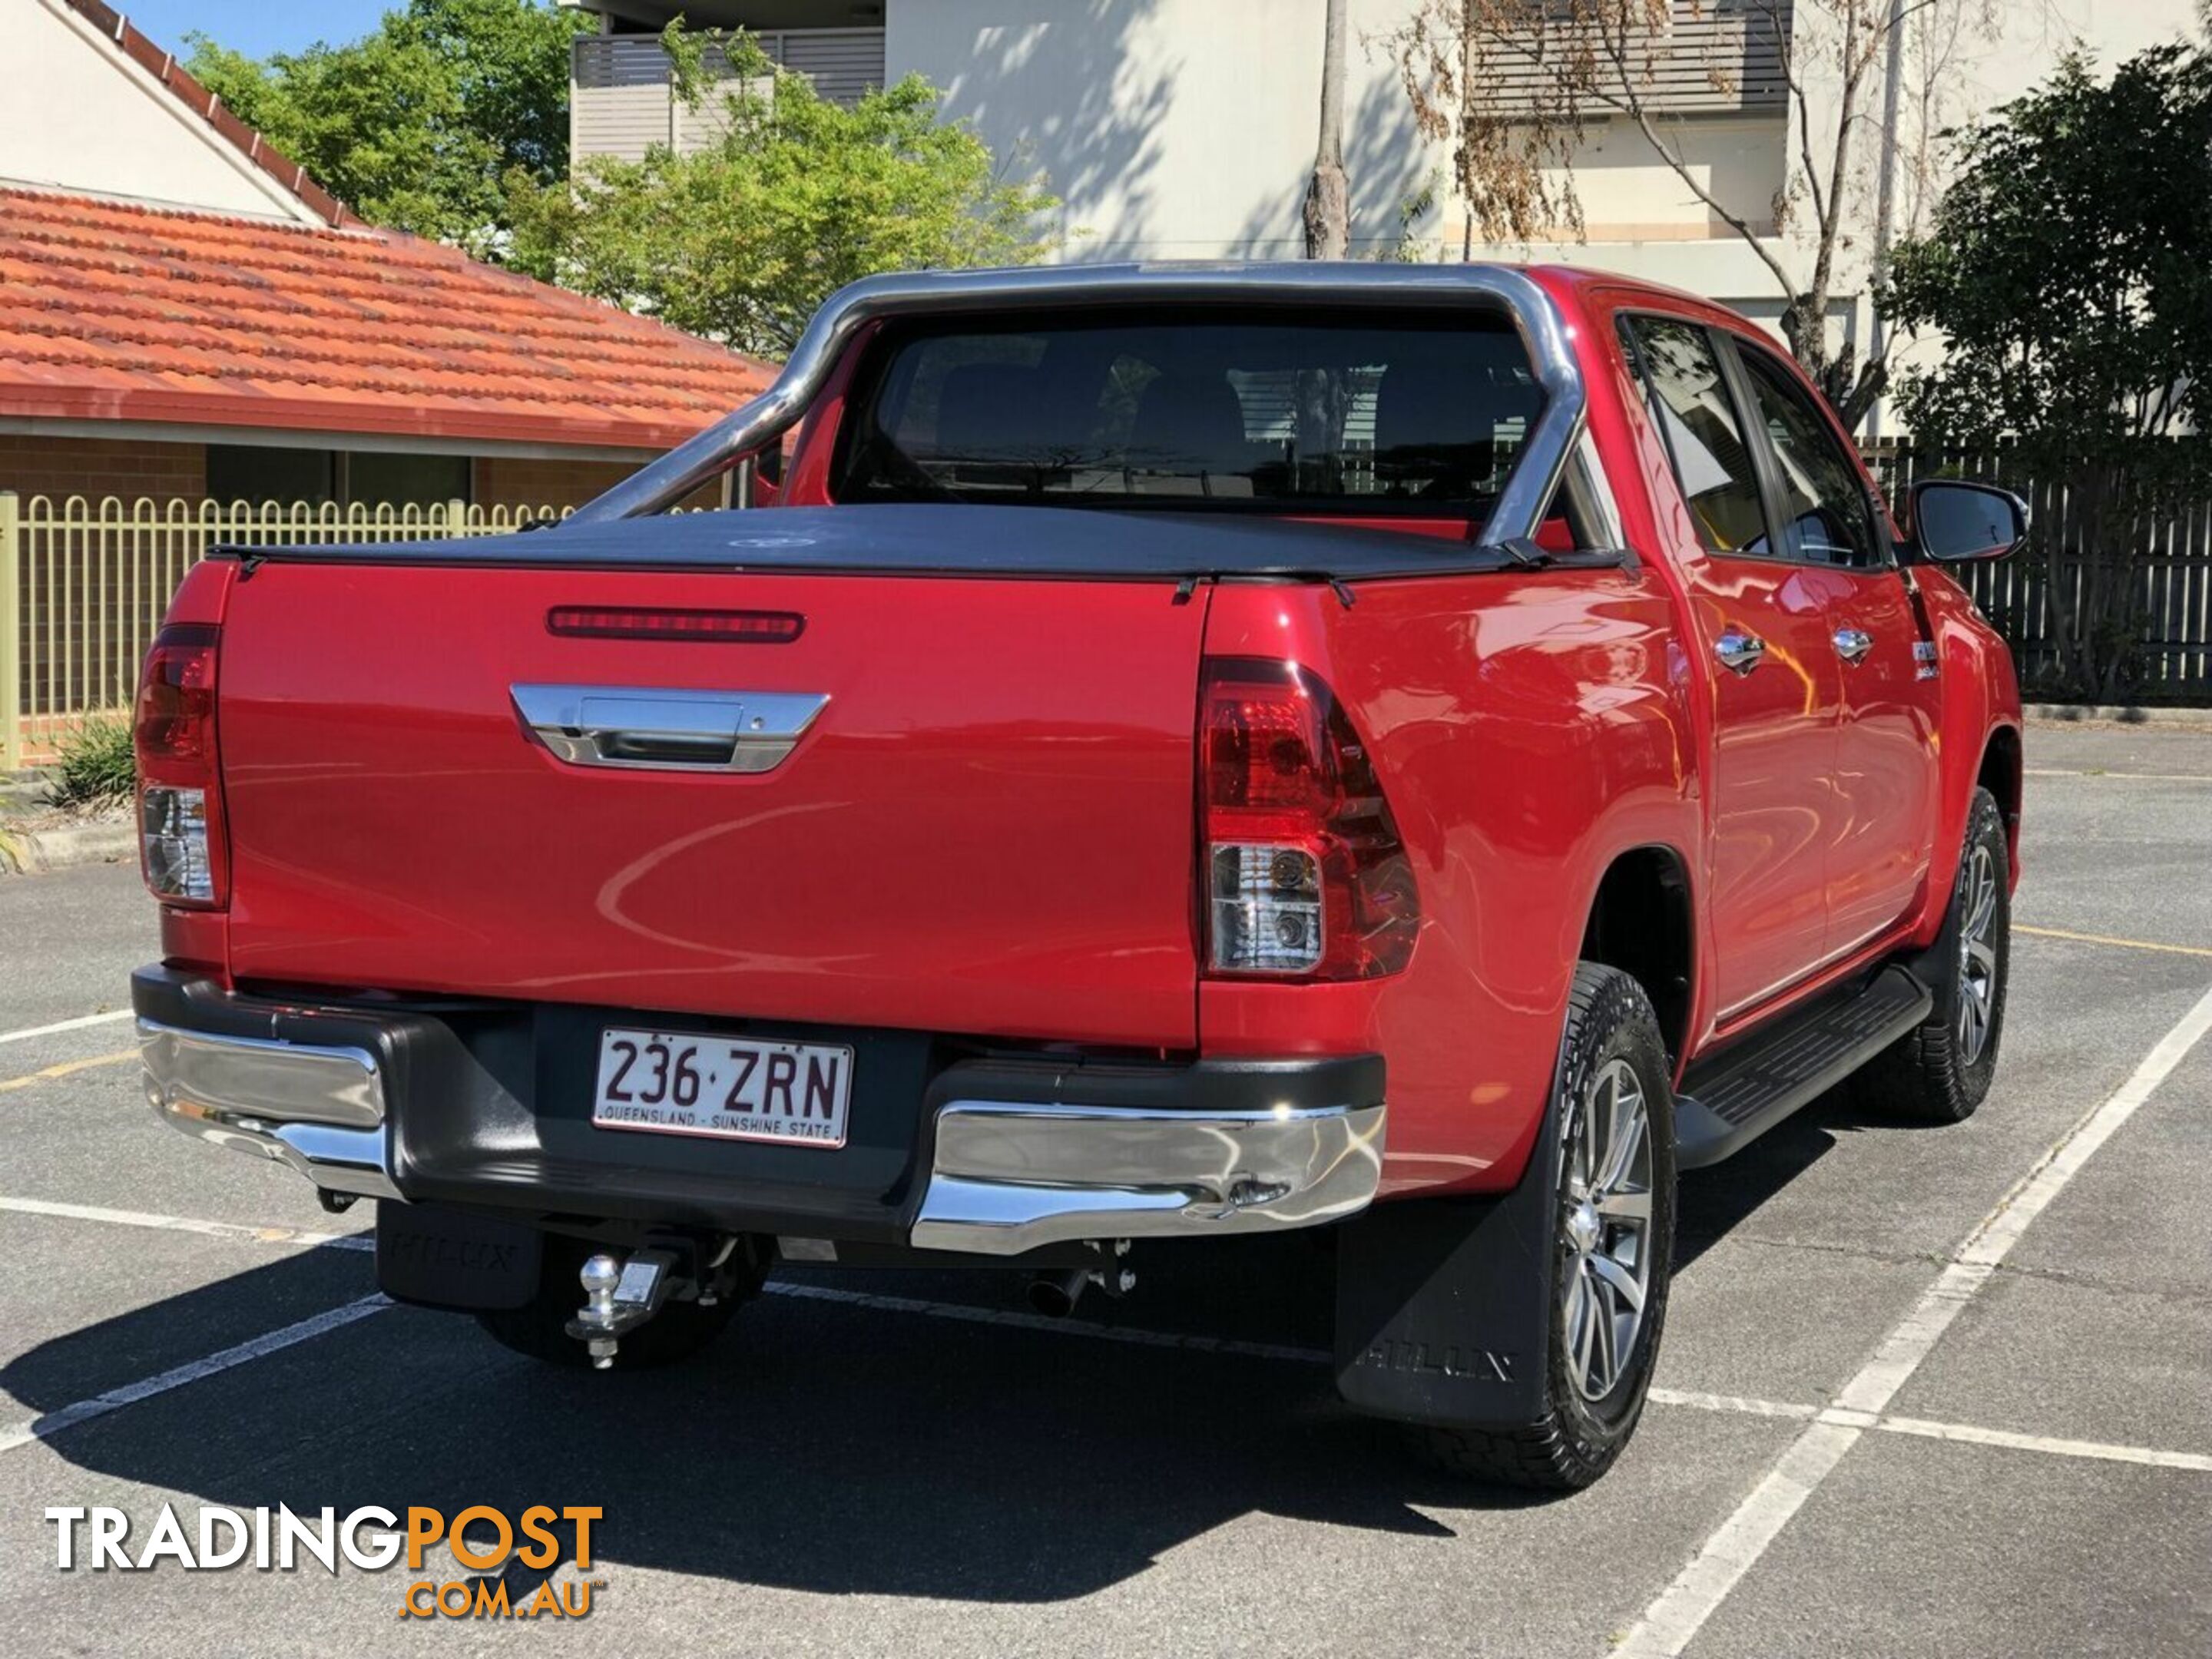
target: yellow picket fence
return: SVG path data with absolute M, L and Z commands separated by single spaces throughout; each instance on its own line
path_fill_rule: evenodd
M 424 507 L 167 501 L 46 497 L 0 490 L 0 774 L 49 753 L 58 737 L 88 720 L 129 709 L 140 663 L 174 590 L 187 569 L 214 548 L 356 544 L 495 535 L 563 517 L 567 509 L 472 506 L 458 501 Z

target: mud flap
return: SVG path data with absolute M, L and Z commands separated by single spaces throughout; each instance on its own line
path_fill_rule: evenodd
M 1504 1430 L 1536 1422 L 1547 1410 L 1545 1376 L 1551 1358 L 1555 1245 L 1553 1212 L 1559 1138 L 1555 1104 L 1546 1111 L 1534 1149 L 1518 1185 L 1504 1194 L 1480 1198 L 1413 1200 L 1379 1203 L 1344 1225 L 1339 1244 L 1334 1359 L 1339 1392 L 1355 1410 L 1391 1420 Z
M 536 1295 L 539 1283 L 543 1236 L 538 1230 L 471 1212 L 428 1205 L 384 1201 L 378 1206 L 376 1256 L 379 1288 L 395 1301 L 442 1309 L 474 1311 L 509 1310 L 526 1307 Z

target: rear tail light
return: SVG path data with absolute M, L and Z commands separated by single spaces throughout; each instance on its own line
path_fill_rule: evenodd
M 1293 664 L 1260 659 L 1208 659 L 1201 693 L 1200 740 L 1210 971 L 1216 974 L 1347 981 L 1396 973 L 1407 966 L 1420 921 L 1412 868 L 1367 753 L 1341 708 L 1318 678 Z
M 138 772 L 142 868 L 147 888 L 165 903 L 218 908 L 228 901 L 227 850 L 218 778 L 216 710 L 219 628 L 206 624 L 171 624 L 161 629 L 146 658 L 138 693 L 133 737 Z

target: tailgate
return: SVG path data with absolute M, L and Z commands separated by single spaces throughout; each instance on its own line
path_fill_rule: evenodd
M 1172 583 L 275 562 L 234 585 L 224 624 L 219 722 L 232 856 L 231 970 L 240 980 L 469 994 L 1151 1048 L 1193 1046 L 1196 970 L 1192 740 L 1204 602 L 1176 604 Z M 611 767 L 560 757 L 527 726 L 518 706 L 585 693 L 594 720 L 649 708 L 649 692 L 691 693 L 670 702 L 775 724 L 827 697 L 793 748 L 765 772 Z M 789 642 L 556 636 L 548 612 L 569 608 L 662 611 L 757 610 L 805 618 Z

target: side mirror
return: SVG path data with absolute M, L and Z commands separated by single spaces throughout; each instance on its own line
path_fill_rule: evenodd
M 2027 502 L 2015 494 L 1995 485 L 1956 480 L 1926 480 L 1914 483 L 1909 489 L 1912 540 L 1921 557 L 1937 562 L 1959 562 L 1999 558 L 2012 553 L 2027 534 L 2032 517 Z
M 739 508 L 774 505 L 780 493 L 785 458 L 781 446 L 743 453 L 726 471 L 724 503 L 726 507 Z

